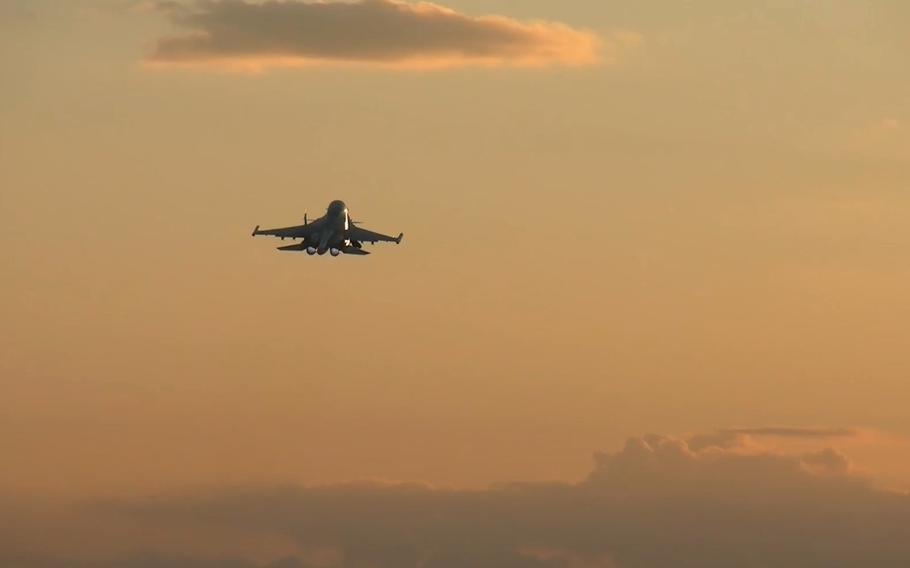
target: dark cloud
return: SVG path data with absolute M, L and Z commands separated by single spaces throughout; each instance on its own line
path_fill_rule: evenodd
M 686 439 L 652 435 L 629 440 L 619 452 L 597 454 L 595 467 L 586 479 L 578 483 L 513 483 L 476 491 L 436 488 L 424 485 L 365 483 L 311 488 L 291 487 L 239 489 L 144 500 L 106 501 L 80 511 L 88 526 L 107 527 L 79 538 L 121 542 L 132 533 L 134 549 L 153 549 L 155 555 L 130 553 L 129 547 L 109 552 L 107 561 L 82 562 L 58 549 L 52 557 L 0 549 L 0 563 L 16 560 L 21 568 L 95 567 L 100 568 L 203 568 L 221 566 L 241 568 L 422 567 L 528 568 L 789 566 L 906 566 L 910 555 L 910 496 L 882 490 L 853 473 L 847 457 L 829 447 L 798 454 L 785 454 L 762 449 L 744 440 L 694 447 Z M 288 541 L 294 548 L 259 560 L 236 545 L 239 538 L 255 543 L 257 535 Z M 210 541 L 213 546 L 191 553 L 173 544 L 179 540 Z
M 471 17 L 432 3 L 411 3 L 398 0 L 362 0 L 350 2 L 327 2 L 287 0 L 256 3 L 239 0 L 202 0 L 190 5 L 167 1 L 155 5 L 186 33 L 160 39 L 149 61 L 164 64 L 199 64 L 247 67 L 300 66 L 331 63 L 351 63 L 398 67 L 424 68 L 471 65 L 507 65 L 588 64 L 596 61 L 599 41 L 595 35 L 559 23 L 541 22 L 525 23 L 498 16 Z M 616 45 L 634 43 L 638 38 L 633 34 L 620 34 L 613 40 Z

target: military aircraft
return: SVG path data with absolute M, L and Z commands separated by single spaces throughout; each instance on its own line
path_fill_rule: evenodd
M 341 254 L 366 255 L 371 254 L 362 248 L 364 243 L 389 242 L 400 243 L 403 237 L 403 233 L 393 237 L 370 231 L 359 227 L 350 217 L 348 208 L 343 201 L 335 200 L 330 203 L 324 216 L 309 222 L 305 214 L 303 225 L 276 229 L 261 230 L 257 224 L 251 236 L 263 235 L 279 237 L 283 240 L 287 238 L 303 240 L 292 245 L 277 247 L 282 251 L 305 251 L 310 255 L 323 255 L 328 251 L 333 257 Z

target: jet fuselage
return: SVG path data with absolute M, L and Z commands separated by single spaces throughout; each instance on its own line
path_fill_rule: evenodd
M 342 250 L 351 243 L 346 238 L 350 225 L 349 212 L 345 203 L 340 200 L 335 200 L 328 206 L 323 227 L 309 239 L 306 239 L 309 246 L 315 246 L 317 254 L 322 255 L 331 250 Z

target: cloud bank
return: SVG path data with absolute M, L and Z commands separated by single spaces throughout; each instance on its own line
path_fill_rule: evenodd
M 906 566 L 910 555 L 910 496 L 880 489 L 854 473 L 848 458 L 830 447 L 792 455 L 768 450 L 741 435 L 719 437 L 711 444 L 706 436 L 683 438 L 653 435 L 630 439 L 620 451 L 598 454 L 591 475 L 577 483 L 513 483 L 476 491 L 434 488 L 426 485 L 365 483 L 320 487 L 249 488 L 140 500 L 102 502 L 74 513 L 69 528 L 49 529 L 46 521 L 29 540 L 21 512 L 0 514 L 0 525 L 15 529 L 6 541 L 0 538 L 0 564 L 29 568 L 198 568 L 214 566 L 242 568 L 458 568 L 560 568 L 784 566 Z M 71 542 L 62 547 L 56 534 L 64 534 Z
M 426 2 L 411 3 L 400 0 L 359 0 L 348 2 L 277 0 L 255 3 L 242 0 L 201 0 L 190 5 L 169 1 L 155 4 L 183 33 L 160 39 L 148 62 L 155 64 L 172 65 L 202 65 L 257 70 L 278 67 L 349 64 L 416 69 L 468 66 L 516 66 L 585 65 L 598 62 L 602 46 L 609 52 L 640 41 L 634 33 L 619 34 L 605 46 L 595 34 L 553 22 L 521 22 L 501 16 L 467 16 L 439 5 Z

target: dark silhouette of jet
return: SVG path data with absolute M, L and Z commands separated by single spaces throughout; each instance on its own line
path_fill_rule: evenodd
M 403 237 L 403 233 L 393 237 L 363 229 L 350 219 L 349 210 L 343 201 L 337 200 L 330 203 L 324 216 L 309 222 L 305 216 L 303 225 L 276 229 L 260 230 L 258 224 L 251 236 L 264 235 L 303 240 L 292 245 L 277 247 L 283 251 L 305 251 L 310 255 L 318 254 L 323 255 L 328 251 L 333 257 L 342 254 L 365 255 L 371 254 L 362 248 L 364 243 L 389 242 L 400 243 Z

